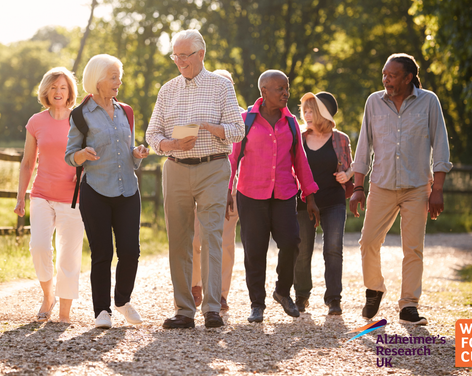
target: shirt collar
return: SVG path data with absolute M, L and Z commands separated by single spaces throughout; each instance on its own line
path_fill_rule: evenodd
M 413 89 L 411 93 L 405 100 L 405 101 L 411 98 L 417 98 L 419 95 L 419 89 L 414 85 L 413 84 Z M 392 101 L 388 98 L 387 94 L 387 91 L 384 89 L 382 93 L 381 98 L 385 101 Z
M 185 88 L 188 85 L 192 83 L 194 83 L 197 87 L 201 85 L 202 84 L 204 79 L 208 73 L 208 71 L 204 68 L 206 67 L 202 67 L 202 69 L 197 76 L 190 80 L 186 79 L 183 75 L 179 76 L 181 77 L 181 88 Z
M 86 104 L 90 112 L 93 112 L 97 107 L 101 107 L 94 101 L 93 97 L 91 97 Z M 117 108 L 119 107 L 118 103 L 114 97 L 112 100 L 112 101 L 115 108 Z
M 262 96 L 261 98 L 257 99 L 253 106 L 252 110 L 249 112 L 254 113 L 259 113 L 260 115 L 260 108 L 262 104 L 263 100 Z M 293 117 L 293 116 L 289 110 L 288 107 L 285 107 L 281 109 L 282 115 L 285 117 L 290 116 L 288 117 Z

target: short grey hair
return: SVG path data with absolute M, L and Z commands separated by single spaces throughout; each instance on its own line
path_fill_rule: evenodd
M 183 30 L 175 34 L 172 38 L 171 43 L 172 47 L 178 42 L 180 41 L 189 40 L 192 42 L 193 49 L 197 50 L 201 50 L 202 48 L 206 53 L 206 44 L 203 38 L 203 37 L 199 31 L 195 29 L 190 29 L 186 30 Z
M 121 61 L 117 58 L 113 56 L 106 54 L 99 54 L 91 58 L 84 69 L 83 76 L 83 87 L 86 92 L 90 94 L 98 95 L 97 84 L 101 81 L 105 79 L 108 71 L 110 67 L 114 65 L 118 67 L 120 72 L 120 80 L 123 74 L 123 65 Z
M 282 76 L 286 78 L 288 81 L 288 78 L 285 73 L 279 70 L 267 70 L 261 74 L 258 80 L 258 87 L 261 94 L 262 96 L 262 87 L 264 87 L 267 83 L 270 80 L 276 76 Z

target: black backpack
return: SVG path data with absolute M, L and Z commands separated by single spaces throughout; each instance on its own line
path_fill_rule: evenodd
M 81 104 L 73 110 L 69 116 L 73 118 L 74 123 L 78 129 L 84 136 L 82 144 L 82 149 L 86 147 L 86 139 L 89 129 L 88 125 L 87 125 L 83 115 L 83 107 L 93 95 L 89 95 L 85 97 Z M 75 189 L 71 207 L 75 209 L 78 196 L 79 189 L 83 166 L 77 166 L 76 169 L 76 184 Z M 128 105 L 124 103 L 118 102 L 125 112 L 129 123 L 131 132 L 133 131 L 134 123 L 134 116 L 132 108 Z

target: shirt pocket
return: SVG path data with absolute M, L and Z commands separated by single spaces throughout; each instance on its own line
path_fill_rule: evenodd
M 429 137 L 428 118 L 428 114 L 424 113 L 409 113 L 407 117 L 406 123 L 407 127 L 405 130 L 408 134 L 416 136 L 423 136 L 427 138 Z
M 87 145 L 90 146 L 95 149 L 95 151 L 106 146 L 111 144 L 111 136 L 107 129 L 97 127 L 89 130 L 89 133 L 87 137 Z
M 390 129 L 390 125 L 388 119 L 388 114 L 384 114 L 386 115 L 373 115 L 372 128 L 373 134 L 380 137 L 384 137 L 389 135 L 391 130 Z

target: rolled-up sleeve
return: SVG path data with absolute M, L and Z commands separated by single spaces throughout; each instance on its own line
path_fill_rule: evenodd
M 222 113 L 221 122 L 225 132 L 225 139 L 220 141 L 227 145 L 239 142 L 245 137 L 245 129 L 234 89 L 231 83 L 227 80 L 227 84 L 223 88 L 222 96 L 220 94 L 220 101 L 219 105 Z
M 431 102 L 429 108 L 431 143 L 433 150 L 433 172 L 449 172 L 452 168 L 452 164 L 449 160 L 450 156 L 448 137 L 444 119 L 440 103 L 436 95 L 431 95 Z
M 373 153 L 372 138 L 371 126 L 369 122 L 370 118 L 369 113 L 369 98 L 366 103 L 363 120 L 356 149 L 354 161 L 352 164 L 352 171 L 366 175 L 370 169 L 371 157 Z
M 75 162 L 74 156 L 76 152 L 82 149 L 82 144 L 84 136 L 79 130 L 76 126 L 71 115 L 70 120 L 70 128 L 68 136 L 68 140 L 65 155 L 65 162 L 69 165 L 73 167 L 79 167 L 80 165 Z
M 157 99 L 146 133 L 146 140 L 148 143 L 158 155 L 171 155 L 171 151 L 165 152 L 161 151 L 160 144 L 163 140 L 167 139 L 164 134 L 164 103 L 163 99 L 165 94 L 165 88 L 162 88 L 159 92 Z

